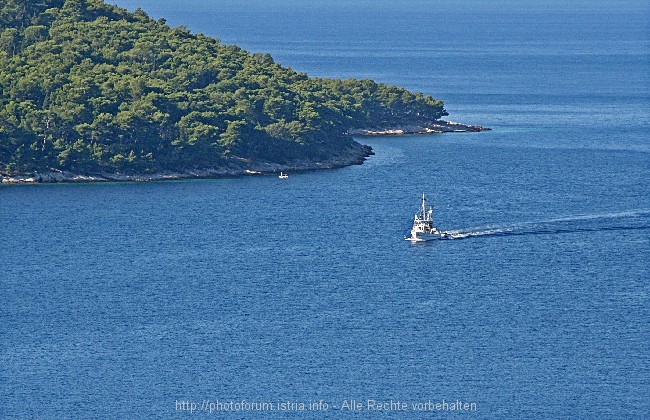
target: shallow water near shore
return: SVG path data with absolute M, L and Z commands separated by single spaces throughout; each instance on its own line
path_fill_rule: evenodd
M 268 176 L 169 182 L 0 186 L 0 268 L 0 367 L 2 416 L 12 418 L 174 418 L 188 415 L 195 402 L 193 416 L 207 417 L 211 402 L 271 402 L 274 412 L 212 412 L 226 418 L 287 417 L 281 403 L 300 419 L 299 403 L 327 402 L 328 411 L 308 414 L 313 417 L 346 418 L 354 414 L 341 408 L 353 400 L 363 404 L 356 416 L 378 416 L 368 411 L 368 400 L 407 402 L 409 415 L 417 417 L 410 404 L 460 401 L 477 404 L 470 415 L 482 418 L 642 418 L 650 413 L 649 335 L 650 172 L 647 10 L 590 8 L 529 10 L 480 8 L 480 15 L 448 5 L 443 16 L 419 1 L 395 8 L 393 2 L 380 2 L 370 11 L 360 2 L 335 2 L 330 9 L 282 1 L 252 9 L 231 2 L 215 11 L 206 2 L 121 1 L 132 10 L 138 3 L 150 14 L 255 51 L 270 52 L 278 62 L 314 76 L 370 78 L 430 94 L 445 101 L 451 120 L 492 127 L 490 132 L 359 138 L 376 152 L 362 165 L 332 170 L 290 173 L 288 179 Z M 435 224 L 454 239 L 414 245 L 404 240 L 423 191 L 435 206 Z M 429 24 L 412 24 L 416 17 Z

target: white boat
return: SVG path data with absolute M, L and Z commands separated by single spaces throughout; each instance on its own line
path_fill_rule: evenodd
M 288 174 L 281 172 L 279 176 L 280 179 L 284 179 L 288 178 Z
M 433 214 L 433 207 L 426 208 L 426 198 L 423 193 L 421 207 L 418 213 L 415 214 L 413 224 L 411 231 L 411 236 L 404 239 L 413 242 L 420 242 L 438 239 L 447 239 L 448 234 L 437 229 L 433 224 L 432 216 Z

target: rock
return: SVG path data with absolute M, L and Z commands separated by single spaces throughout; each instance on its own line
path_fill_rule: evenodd
M 395 126 L 376 128 L 367 128 L 348 130 L 349 135 L 364 136 L 381 136 L 392 135 L 415 134 L 437 134 L 447 132 L 472 132 L 487 131 L 492 129 L 481 126 L 475 126 L 462 124 L 457 122 L 440 120 L 433 121 L 422 119 L 415 119 L 408 123 Z

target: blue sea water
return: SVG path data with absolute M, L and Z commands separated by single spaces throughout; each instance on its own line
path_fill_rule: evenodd
M 368 410 L 368 400 L 407 402 L 408 411 L 383 413 L 418 418 L 459 414 L 454 411 L 415 411 L 411 403 L 475 403 L 471 418 L 649 418 L 650 414 L 650 314 L 648 258 L 650 254 L 650 8 L 640 2 L 560 2 L 344 1 L 307 2 L 124 0 L 118 3 L 132 10 L 139 6 L 153 16 L 258 52 L 270 52 L 277 62 L 315 77 L 370 78 L 430 94 L 445 101 L 452 120 L 492 127 L 493 132 L 361 139 L 376 151 L 363 165 L 334 170 L 293 173 L 285 181 L 273 176 L 157 183 L 73 184 L 0 187 L 0 418 L 124 418 L 383 417 Z M 436 224 L 456 239 L 415 245 L 403 240 L 424 191 L 434 203 Z M 270 403 L 274 411 L 208 411 L 240 402 Z M 316 402 L 327 403 L 327 411 L 297 411 Z M 341 409 L 359 402 L 363 409 L 356 413 Z

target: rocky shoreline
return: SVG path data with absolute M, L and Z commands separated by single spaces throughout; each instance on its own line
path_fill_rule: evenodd
M 301 160 L 292 161 L 284 164 L 265 162 L 255 162 L 238 158 L 231 159 L 223 166 L 212 168 L 196 168 L 179 171 L 167 171 L 149 174 L 103 173 L 89 174 L 80 174 L 53 169 L 46 172 L 37 172 L 30 174 L 19 174 L 13 175 L 0 173 L 3 184 L 70 183 L 109 182 L 138 182 L 231 177 L 250 175 L 264 175 L 288 172 L 339 168 L 363 163 L 373 153 L 371 147 L 357 143 L 350 148 L 335 156 L 321 161 Z
M 417 134 L 437 134 L 451 132 L 473 132 L 488 131 L 492 129 L 481 126 L 468 125 L 456 122 L 440 120 L 436 121 L 422 120 L 415 120 L 407 124 L 402 124 L 389 127 L 366 128 L 349 130 L 348 133 L 354 136 L 381 136 L 394 135 Z
M 267 162 L 256 162 L 244 159 L 232 158 L 222 166 L 211 168 L 195 168 L 178 171 L 167 171 L 149 174 L 105 173 L 79 174 L 55 169 L 45 172 L 37 172 L 29 174 L 12 174 L 0 173 L 1 184 L 68 183 L 107 182 L 137 182 L 230 177 L 249 175 L 263 175 L 276 173 L 338 168 L 352 165 L 361 164 L 373 153 L 370 146 L 355 143 L 354 145 L 338 154 L 327 159 L 318 161 L 308 160 L 298 160 L 282 164 Z M 473 126 L 450 121 L 416 121 L 406 124 L 388 127 L 356 129 L 347 131 L 351 136 L 378 136 L 416 134 L 435 134 L 449 132 L 473 132 L 486 131 L 491 129 L 481 126 Z

